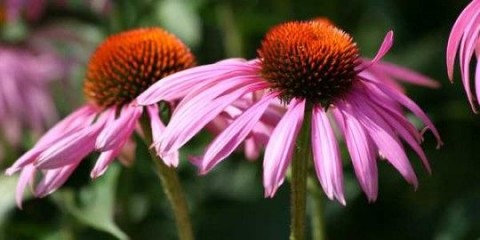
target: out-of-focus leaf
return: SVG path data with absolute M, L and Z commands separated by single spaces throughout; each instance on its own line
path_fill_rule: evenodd
M 195 46 L 199 43 L 201 36 L 201 20 L 194 8 L 194 7 L 191 1 L 179 0 L 167 0 L 159 2 L 158 6 L 157 17 L 160 21 L 164 28 L 176 35 L 189 46 Z
M 0 196 L 1 194 L 0 201 L 0 227 L 2 227 L 6 220 L 10 211 L 11 210 L 16 207 L 15 200 L 15 193 L 16 185 L 18 181 L 18 176 L 8 176 L 0 175 Z M 29 198 L 32 196 L 29 190 L 24 197 L 24 200 Z
M 66 190 L 54 196 L 55 201 L 64 209 L 71 214 L 82 223 L 102 231 L 108 232 L 119 239 L 128 239 L 128 236 L 118 228 L 113 219 L 115 199 L 115 191 L 120 169 L 119 165 L 111 165 L 103 177 L 95 181 L 90 185 L 80 191 L 80 204 L 76 203 L 74 192 L 70 190 Z

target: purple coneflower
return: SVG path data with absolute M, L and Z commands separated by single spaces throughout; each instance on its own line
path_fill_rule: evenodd
M 17 200 L 19 207 L 25 187 L 28 183 L 35 185 L 34 194 L 38 197 L 44 196 L 54 191 L 62 185 L 86 156 L 96 151 L 101 153 L 91 173 L 91 177 L 95 178 L 103 174 L 110 163 L 118 156 L 136 128 L 142 113 L 147 115 L 153 131 L 153 139 L 157 141 L 164 128 L 159 112 L 159 105 L 153 105 L 143 108 L 133 104 L 135 98 L 157 80 L 173 73 L 193 66 L 195 62 L 194 57 L 189 50 L 181 41 L 171 34 L 159 28 L 150 28 L 127 31 L 107 38 L 96 50 L 90 59 L 84 84 L 84 93 L 90 101 L 58 123 L 39 139 L 35 146 L 27 152 L 5 172 L 10 175 L 21 170 L 20 179 L 17 188 Z M 162 158 L 166 165 L 175 167 L 178 163 L 178 152 Z M 40 181 L 36 184 L 36 172 L 42 176 Z
M 406 154 L 402 142 L 406 143 L 418 154 L 426 169 L 430 171 L 427 159 L 420 145 L 422 136 L 404 114 L 406 108 L 424 122 L 441 144 L 438 132 L 424 112 L 410 99 L 383 78 L 384 74 L 376 74 L 370 70 L 379 68 L 378 62 L 392 46 L 393 34 L 389 31 L 376 57 L 370 61 L 361 59 L 357 45 L 348 34 L 333 25 L 320 21 L 287 22 L 275 27 L 267 33 L 258 52 L 258 58 L 250 61 L 234 59 L 192 68 L 170 76 L 155 84 L 136 99 L 140 105 L 149 105 L 165 99 L 171 92 L 191 90 L 177 107 L 160 141 L 156 142 L 158 150 L 166 155 L 176 151 L 228 106 L 246 94 L 258 94 L 258 99 L 224 129 L 210 144 L 202 157 L 193 160 L 202 173 L 206 173 L 226 157 L 251 134 L 258 121 L 264 117 L 272 103 L 281 102 L 286 106 L 286 111 L 273 129 L 265 149 L 263 179 L 266 196 L 272 197 L 283 182 L 295 148 L 295 142 L 304 122 L 310 126 L 309 139 L 317 176 L 327 196 L 344 203 L 342 160 L 337 139 L 339 134 L 344 138 L 360 185 L 370 201 L 376 200 L 378 186 L 377 155 L 391 163 L 407 181 L 417 187 L 417 178 Z M 396 72 L 398 78 L 411 78 L 403 75 L 400 67 Z
M 461 13 L 454 24 L 449 37 L 447 49 L 446 60 L 449 80 L 453 80 L 455 60 L 458 50 L 461 77 L 467 97 L 472 107 L 473 111 L 477 112 L 477 107 L 480 100 L 480 63 L 478 60 L 480 53 L 478 48 L 479 44 L 480 22 L 479 24 L 480 14 L 480 0 L 473 0 Z M 470 64 L 474 53 L 477 59 L 475 75 L 475 95 L 473 94 L 472 87 L 470 80 Z
M 47 126 L 53 123 L 56 119 L 56 112 L 54 103 L 49 93 L 50 83 L 54 80 L 58 80 L 64 76 L 64 65 L 56 55 L 45 53 L 40 53 L 24 48 L 8 46 L 0 46 L 0 135 L 4 137 L 5 142 L 12 147 L 17 147 L 20 143 L 27 129 L 36 135 L 41 134 Z M 3 151 L 0 145 L 0 160 Z

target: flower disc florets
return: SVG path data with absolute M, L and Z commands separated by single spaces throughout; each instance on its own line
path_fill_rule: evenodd
M 273 89 L 281 91 L 281 99 L 288 102 L 293 98 L 307 99 L 310 103 L 319 103 L 326 107 L 345 93 L 351 88 L 357 73 L 355 69 L 359 64 L 359 51 L 356 44 L 348 34 L 326 21 L 318 21 L 314 21 L 285 23 L 275 27 L 267 33 L 258 52 L 261 63 L 261 75 L 272 84 Z
M 84 92 L 87 97 L 98 105 L 103 107 L 107 107 L 115 105 L 121 105 L 129 102 L 135 98 L 155 82 L 166 76 L 193 66 L 195 64 L 195 60 L 189 49 L 178 39 L 173 35 L 159 28 L 147 28 L 128 31 L 115 35 L 109 37 L 99 46 L 93 54 L 90 60 L 84 84 Z

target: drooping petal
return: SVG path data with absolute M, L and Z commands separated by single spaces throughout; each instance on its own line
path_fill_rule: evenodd
M 342 105 L 339 105 L 339 109 L 334 111 L 334 115 L 345 137 L 345 141 L 348 149 L 357 178 L 362 189 L 367 196 L 368 200 L 372 202 L 376 200 L 378 195 L 378 173 L 376 159 L 375 147 L 367 133 L 360 123 L 343 109 Z
M 372 82 L 374 86 L 378 87 L 378 89 L 397 101 L 412 112 L 414 114 L 423 121 L 427 128 L 431 130 L 437 140 L 437 148 L 444 144 L 443 143 L 440 136 L 438 131 L 432 122 L 418 105 L 402 93 L 381 84 L 379 84 Z
M 201 172 L 205 173 L 209 171 L 217 164 L 234 151 L 242 142 L 253 129 L 269 105 L 271 100 L 279 94 L 275 93 L 264 97 L 235 120 L 224 130 L 219 134 L 207 149 L 202 162 L 199 167 Z
M 288 107 L 287 111 L 274 130 L 266 147 L 263 166 L 263 182 L 265 190 L 265 197 L 273 197 L 277 189 L 284 181 L 286 171 L 290 163 L 297 136 L 301 128 L 303 122 L 305 105 L 305 100 L 292 100 Z
M 423 140 L 418 132 L 410 122 L 408 122 L 407 118 L 402 116 L 400 113 L 396 112 L 387 106 L 384 106 L 382 102 L 378 101 L 376 102 L 374 98 L 370 98 L 374 101 L 366 100 L 365 103 L 370 105 L 394 130 L 398 133 L 400 137 L 408 143 L 421 159 L 424 166 L 429 173 L 431 173 L 431 168 L 426 156 L 424 152 L 419 143 Z
M 103 175 L 107 169 L 108 167 L 116 157 L 120 154 L 121 148 L 117 148 L 117 149 L 110 150 L 105 152 L 102 152 L 96 162 L 95 165 L 90 174 L 90 177 L 94 179 L 99 177 Z
M 35 189 L 34 195 L 37 197 L 44 197 L 49 194 L 53 192 L 63 185 L 69 177 L 77 167 L 81 159 L 77 159 L 70 165 L 64 166 L 60 168 L 44 170 L 44 175 L 38 184 Z
M 457 51 L 461 40 L 464 34 L 466 26 L 470 22 L 474 15 L 478 13 L 478 9 L 480 6 L 480 0 L 473 0 L 462 12 L 457 19 L 453 26 L 448 40 L 446 57 L 448 77 L 451 81 L 453 79 L 454 65 Z
M 315 106 L 313 109 L 311 127 L 311 135 L 314 163 L 317 176 L 325 192 L 329 198 L 333 200 L 335 197 L 341 204 L 345 205 L 344 191 L 343 186 L 343 172 L 341 159 L 336 137 L 334 134 L 326 113 L 325 113 L 321 107 Z
M 32 181 L 35 173 L 35 167 L 31 164 L 29 164 L 22 169 L 19 179 L 16 189 L 16 203 L 19 208 L 22 209 L 22 204 L 24 192 L 27 185 L 28 184 Z
M 459 58 L 461 78 L 468 98 L 471 104 L 472 109 L 476 112 L 476 104 L 474 103 L 470 83 L 470 64 L 475 48 L 477 44 L 480 27 L 480 11 L 477 11 L 472 17 L 468 23 L 465 27 L 465 31 L 460 44 L 459 54 Z
M 82 159 L 94 150 L 95 142 L 97 136 L 101 129 L 101 125 L 96 125 L 94 126 L 90 126 L 80 131 L 67 136 L 51 146 L 41 153 L 38 158 L 34 164 L 37 168 L 44 169 L 50 169 L 59 168 L 67 165 L 71 165 L 75 159 Z
M 171 118 L 170 123 L 167 127 L 163 136 L 159 149 L 162 154 L 177 150 L 201 130 L 205 125 L 211 121 L 230 104 L 243 95 L 249 92 L 252 92 L 265 87 L 265 82 L 256 82 L 254 83 L 248 84 L 237 89 L 210 102 L 199 102 L 202 104 L 194 104 L 195 107 L 190 107 L 184 106 L 184 109 L 178 108 Z
M 95 149 L 102 151 L 106 151 L 118 148 L 120 144 L 125 143 L 126 139 L 130 137 L 135 129 L 137 123 L 142 113 L 142 107 L 127 105 L 122 110 L 118 118 L 108 123 L 101 133 L 99 134 L 95 144 Z
M 347 108 L 348 113 L 357 119 L 362 125 L 371 137 L 372 140 L 376 145 L 378 149 L 393 166 L 397 169 L 407 182 L 411 183 L 416 189 L 418 185 L 418 181 L 413 169 L 399 140 L 391 127 L 367 104 L 365 104 L 365 99 L 360 96 L 354 96 L 353 93 L 348 101 L 352 103 L 350 108 Z
M 161 138 L 164 133 L 166 127 L 165 126 L 160 118 L 159 113 L 158 106 L 155 104 L 146 107 L 149 115 L 151 128 L 152 128 L 152 134 L 154 145 L 155 148 L 157 152 L 167 166 L 170 166 L 177 167 L 179 163 L 179 152 L 177 151 L 172 151 L 171 153 L 167 154 L 159 154 L 160 153 L 158 147 L 160 146 L 157 144 L 161 139 Z

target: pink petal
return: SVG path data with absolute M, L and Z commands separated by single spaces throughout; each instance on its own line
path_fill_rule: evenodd
M 378 173 L 376 159 L 376 149 L 370 138 L 360 123 L 353 117 L 347 113 L 339 106 L 338 110 L 334 111 L 335 118 L 341 124 L 339 124 L 345 137 L 345 141 L 350 155 L 351 157 L 353 166 L 360 185 L 362 189 L 367 196 L 368 200 L 372 202 L 376 200 L 378 195 Z
M 375 101 L 373 102 L 365 101 L 370 105 L 400 136 L 403 139 L 408 143 L 421 159 L 424 166 L 429 173 L 431 173 L 431 168 L 426 156 L 423 150 L 419 144 L 421 141 L 421 137 L 420 135 L 409 121 L 399 113 L 394 111 L 390 108 L 386 107 L 380 102 Z
M 169 154 L 169 152 L 178 150 L 183 145 L 201 130 L 205 125 L 211 121 L 223 111 L 226 107 L 246 93 L 258 90 L 258 89 L 265 88 L 265 82 L 254 82 L 240 87 L 237 89 L 216 99 L 209 102 L 206 102 L 199 100 L 200 102 L 191 100 L 192 104 L 185 104 L 184 108 L 177 108 L 176 112 L 173 114 L 169 124 L 166 129 L 159 148 L 160 152 Z
M 246 112 L 241 115 L 219 134 L 207 149 L 202 162 L 200 165 L 200 171 L 203 173 L 209 172 L 212 168 L 229 155 L 237 148 L 248 135 L 255 126 L 269 105 L 271 100 L 279 94 L 275 93 L 266 96 L 254 105 L 249 108 Z
M 149 115 L 152 131 L 153 141 L 154 143 L 160 141 L 161 138 L 165 130 L 165 126 L 160 118 L 159 113 L 158 106 L 155 104 L 146 107 Z M 179 153 L 178 151 L 174 151 L 170 154 L 164 154 L 162 155 L 162 159 L 167 166 L 173 167 L 177 167 L 179 163 Z M 155 147 L 157 151 L 157 154 L 159 154 L 158 148 L 158 144 L 154 144 Z
M 16 203 L 19 208 L 22 209 L 22 204 L 24 192 L 26 187 L 28 183 L 31 183 L 35 174 L 35 167 L 31 164 L 29 164 L 22 169 L 17 186 L 16 191 Z
M 72 164 L 76 161 L 85 157 L 94 150 L 95 141 L 100 131 L 102 130 L 103 124 L 99 122 L 83 129 L 70 135 L 66 136 L 48 148 L 40 154 L 34 165 L 38 168 L 43 169 L 50 169 L 57 168 Z
M 480 12 L 476 12 L 472 17 L 472 18 L 465 28 L 465 32 L 462 39 L 460 46 L 459 56 L 460 62 L 460 70 L 464 87 L 473 110 L 476 111 L 476 107 L 474 103 L 473 104 L 473 99 L 470 84 L 470 62 L 477 42 L 480 29 Z
M 119 147 L 123 143 L 131 136 L 142 113 L 142 107 L 127 105 L 122 109 L 120 114 L 117 119 L 114 120 L 107 123 L 102 132 L 98 136 L 96 140 L 95 147 L 98 150 L 102 151 L 106 151 L 114 149 Z
M 77 159 L 73 164 L 54 169 L 44 170 L 44 177 L 40 181 L 37 186 L 34 193 L 36 197 L 44 197 L 49 194 L 50 194 L 62 186 L 77 167 L 81 159 Z
M 54 126 L 38 140 L 35 146 L 39 148 L 44 148 L 48 146 L 69 134 L 73 132 L 83 128 L 86 126 L 90 125 L 93 120 L 98 113 L 98 111 L 95 106 L 89 105 L 85 105 L 79 109 L 74 112 L 70 114 L 64 119 L 58 123 Z
M 94 179 L 99 177 L 103 175 L 111 163 L 119 154 L 122 149 L 123 148 L 118 148 L 116 149 L 111 150 L 104 152 L 102 152 L 97 160 L 95 165 L 90 174 L 90 177 Z
M 28 151 L 21 156 L 12 166 L 7 169 L 6 169 L 5 173 L 10 176 L 21 170 L 34 162 L 36 158 L 40 155 L 41 151 L 34 147 L 34 148 Z
M 149 105 L 164 100 L 172 100 L 181 98 L 191 91 L 192 86 L 196 86 L 204 85 L 216 80 L 226 74 L 230 74 L 234 72 L 240 72 L 251 71 L 251 64 L 249 64 L 242 59 L 233 59 L 224 61 L 213 64 L 191 68 L 168 76 L 159 81 L 158 81 L 136 98 L 137 103 L 141 105 Z
M 436 138 L 437 140 L 437 148 L 444 144 L 443 143 L 439 134 L 439 133 L 431 121 L 417 104 L 410 99 L 402 93 L 394 89 L 384 86 L 381 84 L 377 84 L 372 82 L 376 87 L 389 96 L 397 101 L 408 109 L 424 122 L 428 129 L 430 129 Z
M 365 100 L 358 96 L 351 96 L 349 101 L 353 103 L 351 108 L 348 109 L 349 113 L 359 121 L 367 131 L 373 141 L 377 146 L 379 150 L 385 157 L 400 173 L 404 177 L 406 181 L 414 185 L 416 189 L 418 185 L 418 181 L 412 167 L 409 162 L 405 152 L 400 142 L 389 125 L 367 104 L 365 104 Z
M 296 100 L 294 99 L 289 105 L 287 111 L 274 130 L 266 147 L 263 166 L 264 170 L 263 174 L 264 174 L 263 180 L 265 191 L 265 197 L 273 197 L 277 189 L 284 181 L 286 171 L 291 161 L 294 146 L 295 146 L 297 136 L 302 126 L 304 115 L 305 101 Z
M 456 55 L 460 41 L 465 31 L 465 28 L 469 22 L 470 22 L 474 15 L 478 13 L 478 8 L 480 5 L 480 0 L 474 0 L 464 9 L 457 19 L 452 28 L 448 41 L 446 58 L 448 74 L 449 79 L 451 80 L 453 79 L 454 65 Z
M 389 51 L 393 44 L 393 31 L 389 31 L 385 37 L 383 42 L 375 57 L 374 56 L 373 60 L 366 64 L 360 67 L 357 71 L 358 72 L 364 71 L 377 62 Z
M 343 193 L 344 192 L 343 185 L 343 172 L 340 154 L 337 143 L 337 140 L 334 134 L 326 113 L 325 113 L 321 107 L 315 106 L 313 110 L 311 126 L 311 137 L 315 168 L 319 180 L 325 192 L 329 198 L 333 200 L 334 196 L 341 204 L 346 205 Z
M 388 75 L 389 76 L 402 81 L 408 82 L 413 84 L 425 86 L 434 88 L 438 88 L 440 85 L 438 82 L 428 77 L 417 72 L 411 70 L 407 68 L 402 67 L 398 65 L 382 61 L 378 61 L 375 65 L 371 67 Z

